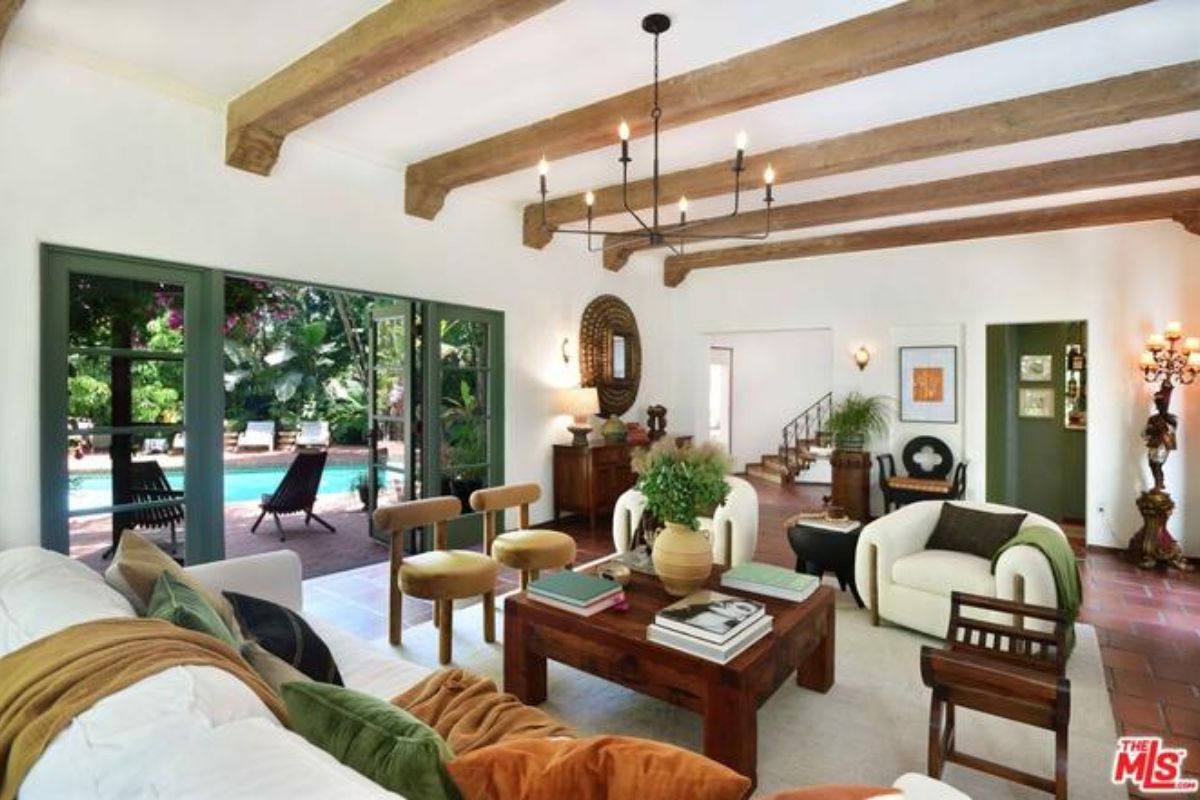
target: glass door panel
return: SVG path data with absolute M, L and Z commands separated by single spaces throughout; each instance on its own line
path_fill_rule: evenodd
M 474 490 L 503 483 L 503 407 L 502 403 L 503 315 L 498 312 L 430 303 L 428 331 L 433 335 L 430 345 L 437 358 L 431 359 L 428 404 L 437 416 L 429 451 L 437 457 L 427 459 L 431 476 L 435 476 L 439 494 L 455 496 L 461 501 L 464 516 L 450 525 L 450 545 L 460 547 L 480 543 L 482 529 L 478 515 L 473 513 L 468 502 Z
M 410 303 L 376 305 L 371 311 L 369 408 L 370 454 L 368 478 L 370 487 L 368 507 L 372 513 L 379 505 L 388 505 L 412 499 L 416 496 L 413 471 L 412 381 L 413 317 Z M 371 535 L 382 539 L 371 522 Z

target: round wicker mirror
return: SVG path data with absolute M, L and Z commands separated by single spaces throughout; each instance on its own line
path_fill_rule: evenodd
M 614 295 L 601 295 L 589 303 L 582 316 L 579 337 L 579 356 L 582 386 L 597 388 L 601 415 L 622 415 L 634 405 L 640 385 L 642 354 L 637 323 L 632 311 L 626 303 Z

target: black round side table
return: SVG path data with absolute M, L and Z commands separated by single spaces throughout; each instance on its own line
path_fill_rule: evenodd
M 827 571 L 834 572 L 843 591 L 848 587 L 859 608 L 865 607 L 855 583 L 855 553 L 862 526 L 860 522 L 847 531 L 834 530 L 801 521 L 792 525 L 787 532 L 789 542 L 797 558 L 795 571 L 804 572 L 820 577 Z

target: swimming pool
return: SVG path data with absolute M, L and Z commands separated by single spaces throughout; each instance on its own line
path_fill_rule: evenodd
M 286 466 L 257 469 L 225 469 L 223 495 L 226 503 L 260 500 L 262 495 L 273 493 L 286 473 Z M 72 476 L 69 497 L 69 509 L 73 511 L 82 509 L 106 507 L 112 504 L 111 477 L 108 473 Z M 325 468 L 318 489 L 318 495 L 345 493 L 352 491 L 351 484 L 358 475 L 365 474 L 365 467 L 349 465 L 332 465 Z M 173 489 L 184 489 L 184 478 L 182 470 L 167 470 L 165 473 Z

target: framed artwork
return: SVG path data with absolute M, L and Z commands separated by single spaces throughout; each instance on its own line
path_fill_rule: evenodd
M 923 422 L 952 424 L 957 422 L 957 346 L 952 346 L 900 347 L 900 420 L 907 422 Z
M 1055 418 L 1055 392 L 1053 388 L 1019 388 L 1018 415 L 1023 418 Z
M 1052 357 L 1049 353 L 1045 355 L 1024 355 L 1020 357 L 1019 379 L 1024 382 L 1047 382 L 1052 380 Z

